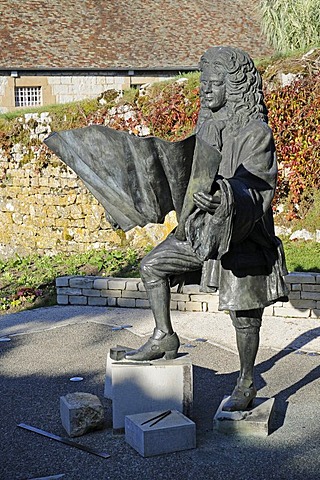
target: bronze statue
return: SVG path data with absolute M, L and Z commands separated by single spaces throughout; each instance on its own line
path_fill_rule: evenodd
M 240 361 L 240 372 L 237 384 L 224 407 L 227 411 L 243 410 L 249 406 L 257 393 L 254 381 L 254 365 L 259 343 L 259 333 L 264 307 L 280 300 L 287 300 L 287 290 L 283 277 L 286 271 L 281 241 L 275 236 L 271 204 L 276 187 L 277 167 L 275 149 L 272 133 L 267 123 L 267 113 L 261 88 L 261 78 L 249 56 L 239 49 L 228 47 L 212 47 L 202 56 L 200 64 L 201 76 L 201 107 L 195 134 L 184 141 L 171 143 L 154 138 L 144 139 L 134 138 L 123 132 L 113 132 L 106 127 L 94 127 L 58 134 L 62 138 L 50 137 L 45 142 L 83 178 L 87 186 L 106 208 L 110 222 L 125 229 L 152 221 L 162 221 L 168 211 L 175 209 L 179 220 L 177 229 L 142 260 L 141 273 L 155 321 L 155 329 L 150 339 L 137 350 L 127 353 L 126 358 L 136 361 L 148 361 L 160 358 L 174 359 L 181 343 L 172 326 L 170 315 L 170 286 L 199 283 L 203 292 L 214 292 L 219 288 L 219 309 L 229 311 L 235 329 Z M 105 167 L 115 158 L 118 163 L 125 159 L 125 165 L 117 176 Z M 124 191 L 126 207 L 119 213 L 117 206 L 121 203 L 117 197 L 119 189 Z M 79 139 L 83 138 L 83 131 L 87 131 L 87 158 L 83 152 L 83 142 L 79 148 Z M 97 142 L 103 146 L 98 152 L 91 149 Z M 106 158 L 106 151 L 114 153 Z

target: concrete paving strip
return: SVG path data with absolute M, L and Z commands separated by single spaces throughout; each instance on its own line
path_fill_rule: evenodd
M 74 324 L 92 322 L 106 325 L 112 327 L 128 325 L 133 325 L 129 328 L 132 333 L 141 337 L 152 333 L 154 326 L 152 314 L 149 309 L 105 307 L 71 306 L 54 306 L 0 316 L 0 337 L 4 338 L 14 335 L 26 334 Z M 263 321 L 260 348 L 272 348 L 276 350 L 287 348 L 297 349 L 303 351 L 320 353 L 320 320 L 315 318 L 294 318 L 272 317 L 265 316 Z M 208 313 L 171 311 L 174 328 L 178 334 L 191 341 L 201 338 L 206 339 L 213 344 L 235 352 L 236 350 L 234 329 L 229 316 L 224 313 L 214 314 Z

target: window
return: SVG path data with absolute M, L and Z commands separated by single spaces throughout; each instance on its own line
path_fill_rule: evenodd
M 40 86 L 38 87 L 16 87 L 15 90 L 15 107 L 36 106 L 41 105 L 42 103 L 41 87 Z

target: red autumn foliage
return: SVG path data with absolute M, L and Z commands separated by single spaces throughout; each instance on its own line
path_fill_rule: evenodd
M 284 198 L 288 198 L 288 219 L 298 217 L 297 207 L 304 193 L 320 189 L 320 73 L 299 80 L 290 85 L 267 94 L 265 98 L 269 113 L 269 122 L 274 134 L 278 159 L 279 169 L 278 189 L 276 195 L 276 203 L 282 202 Z

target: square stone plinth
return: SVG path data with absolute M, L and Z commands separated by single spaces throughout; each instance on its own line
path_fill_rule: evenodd
M 125 419 L 125 436 L 126 442 L 136 450 L 142 457 L 147 457 L 190 449 L 196 448 L 196 424 L 178 411 L 172 410 L 166 417 L 158 421 L 152 419 L 163 412 L 157 411 L 126 416 Z M 152 424 L 156 421 L 156 424 Z
M 193 384 L 192 365 L 191 360 L 187 354 L 174 360 L 157 360 L 149 362 L 117 361 L 112 361 L 109 356 L 107 360 L 107 372 L 105 390 L 105 395 L 112 399 L 113 419 L 113 427 L 114 431 L 123 430 L 125 426 L 125 416 L 152 411 L 176 410 L 186 415 L 190 415 L 193 401 Z
M 213 419 L 213 429 L 223 433 L 230 434 L 256 435 L 261 436 L 266 436 L 269 434 L 269 430 L 274 408 L 274 398 L 258 398 L 254 399 L 252 407 L 246 411 L 232 412 L 225 412 L 221 409 L 229 397 L 227 395 L 222 401 Z

